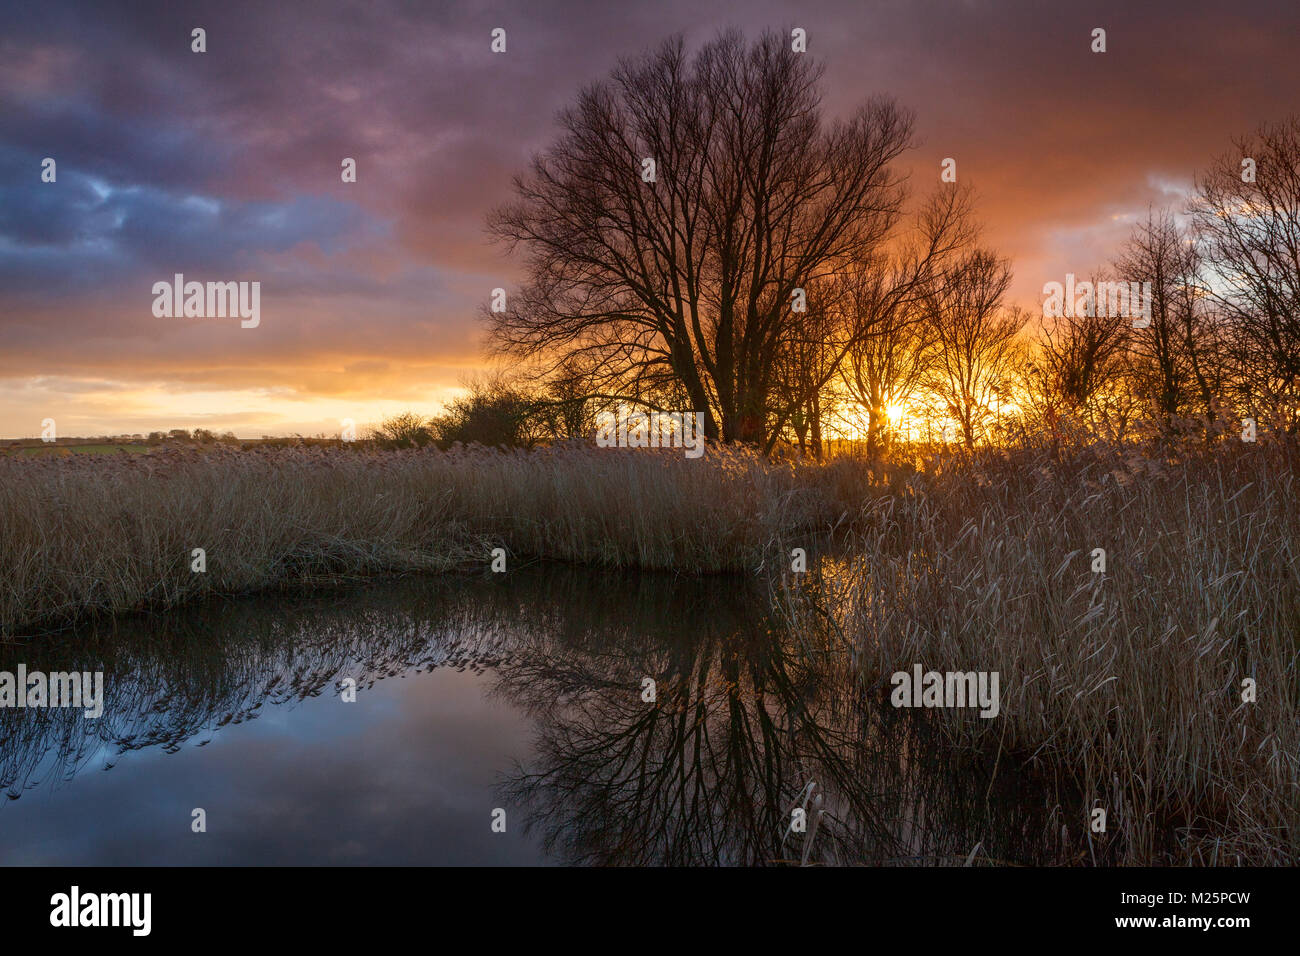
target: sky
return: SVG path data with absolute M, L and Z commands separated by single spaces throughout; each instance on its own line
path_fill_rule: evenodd
M 556 113 L 584 86 L 678 31 L 697 47 L 723 30 L 805 29 L 809 54 L 825 64 L 824 113 L 845 116 L 872 94 L 888 94 L 916 112 L 918 145 L 900 162 L 918 196 L 936 186 L 942 159 L 955 158 L 959 182 L 975 187 L 987 242 L 1014 261 L 1013 301 L 1040 311 L 1042 284 L 1104 265 L 1150 206 L 1182 208 L 1197 172 L 1258 126 L 1300 111 L 1296 63 L 1300 2 L 1158 0 L 1103 3 L 828 0 L 747 2 L 527 0 L 523 2 L 88 2 L 5 5 L 0 33 L 0 438 L 34 437 L 50 417 L 62 437 L 201 427 L 242 436 L 338 434 L 343 419 L 363 424 L 406 409 L 433 415 L 473 373 L 486 367 L 481 310 L 494 288 L 517 284 L 521 265 L 488 239 L 484 216 L 510 197 L 510 178 L 557 137 Z M 178 273 L 188 281 L 260 281 L 260 321 L 155 316 L 153 285 Z M 1093 29 L 1106 29 L 1106 53 L 1091 52 Z M 344 157 L 357 160 L 356 183 L 340 178 Z M 490 50 L 495 28 L 506 30 L 506 53 Z M 206 53 L 190 49 L 196 26 L 206 31 Z M 55 159 L 55 182 L 41 181 L 45 158 Z

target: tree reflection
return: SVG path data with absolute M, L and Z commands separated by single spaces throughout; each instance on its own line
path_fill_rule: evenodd
M 527 807 L 530 825 L 541 828 L 546 847 L 566 862 L 593 864 L 720 865 L 797 861 L 847 863 L 961 862 L 981 843 L 980 859 L 1060 859 L 1059 826 L 1050 812 L 1031 812 L 1008 773 L 994 779 L 985 761 L 941 752 L 913 711 L 904 715 L 884 706 L 885 694 L 864 689 L 854 676 L 849 652 L 827 627 L 794 630 L 771 613 L 772 601 L 754 585 L 728 584 L 733 599 L 719 603 L 717 582 L 641 578 L 612 593 L 605 590 L 556 596 L 568 610 L 546 640 L 502 666 L 500 690 L 539 719 L 540 745 L 534 768 L 520 768 L 503 787 L 506 799 Z M 825 801 L 815 833 L 810 805 L 807 834 L 790 833 L 791 811 L 810 782 Z M 657 699 L 652 705 L 641 698 L 643 677 L 656 681 Z M 801 598 L 814 603 L 822 599 L 815 576 Z

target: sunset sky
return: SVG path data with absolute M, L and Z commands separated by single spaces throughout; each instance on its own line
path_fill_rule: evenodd
M 1125 2 L 1068 5 L 1045 2 L 709 2 L 237 2 L 8 4 L 0 31 L 0 438 L 35 436 L 50 417 L 64 436 L 203 427 L 244 436 L 337 433 L 342 418 L 365 423 L 408 408 L 431 414 L 484 359 L 478 313 L 493 287 L 515 285 L 518 265 L 486 240 L 484 214 L 509 197 L 510 177 L 556 136 L 555 114 L 582 85 L 604 78 L 619 57 L 643 52 L 676 31 L 696 45 L 725 28 L 807 30 L 809 54 L 826 64 L 825 107 L 842 116 L 872 93 L 888 93 L 917 112 L 920 147 L 907 156 L 917 194 L 937 185 L 940 159 L 955 157 L 960 181 L 975 185 L 988 241 L 1015 261 L 1014 301 L 1038 309 L 1042 285 L 1107 262 L 1149 204 L 1182 206 L 1195 172 L 1260 123 L 1300 111 L 1300 2 Z M 177 273 L 197 281 L 261 281 L 261 325 L 244 330 L 237 319 L 156 318 L 151 287 Z M 342 158 L 358 160 L 358 182 L 340 182 Z M 1107 53 L 1089 51 L 1094 27 L 1107 29 Z M 190 52 L 193 27 L 207 30 L 207 53 Z M 507 30 L 507 53 L 489 51 L 495 27 Z M 57 161 L 57 183 L 40 182 L 44 157 Z

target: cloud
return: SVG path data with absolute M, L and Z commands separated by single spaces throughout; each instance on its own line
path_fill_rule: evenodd
M 458 370 L 480 359 L 477 311 L 489 289 L 514 283 L 519 265 L 487 242 L 483 217 L 509 195 L 510 177 L 555 136 L 554 113 L 618 62 L 681 30 L 695 44 L 732 25 L 750 33 L 801 25 L 826 70 L 825 107 L 841 116 L 871 93 L 887 92 L 917 111 L 920 144 L 908 159 L 917 193 L 937 186 L 940 160 L 955 157 L 960 180 L 977 187 L 989 241 L 1016 261 L 1015 298 L 1036 303 L 1044 280 L 1101 266 L 1147 206 L 1180 202 L 1179 190 L 1237 135 L 1294 110 L 1290 40 L 1300 31 L 1300 9 L 1294 3 L 1106 2 L 1071 9 L 1032 0 L 863 4 L 858 0 L 702 4 L 687 0 L 632 6 L 566 1 L 540 3 L 281 2 L 140 3 L 118 8 L 57 1 L 12 11 L 0 49 L 0 371 L 9 388 L 50 375 L 140 383 L 205 377 L 204 387 L 243 389 L 251 377 L 327 402 L 356 381 L 373 381 L 412 399 L 453 387 Z M 264 324 L 256 330 L 199 322 L 161 324 L 149 314 L 151 284 L 178 271 L 198 280 L 261 280 Z M 31 410 L 0 406 L 0 435 L 26 431 Z M 492 55 L 488 35 L 498 25 L 508 31 L 508 53 Z M 344 156 L 358 160 L 358 182 L 344 185 L 338 174 Z M 1093 55 L 1089 35 L 1097 25 L 1107 29 L 1108 51 Z M 57 159 L 58 183 L 40 183 L 40 160 Z M 190 52 L 190 30 L 206 29 L 208 53 Z

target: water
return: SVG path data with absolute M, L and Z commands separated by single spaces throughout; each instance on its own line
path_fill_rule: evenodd
M 94 721 L 71 709 L 0 711 L 0 864 L 160 864 L 570 864 L 959 863 L 978 842 L 994 860 L 1059 863 L 1064 852 L 1053 800 L 986 756 L 948 752 L 921 730 L 918 717 L 883 706 L 885 691 L 861 686 L 841 638 L 825 633 L 795 633 L 759 583 L 747 579 L 605 574 L 563 566 L 483 576 L 405 579 L 338 591 L 242 598 L 84 628 L 53 639 L 0 647 L 0 670 L 105 670 L 105 713 Z M 788 832 L 793 807 L 809 812 L 809 834 Z M 656 706 L 643 701 L 644 678 L 656 681 Z M 347 677 L 358 682 L 354 704 L 339 695 Z M 206 833 L 191 832 L 195 808 L 206 813 Z M 492 831 L 496 809 L 505 810 L 505 832 Z

